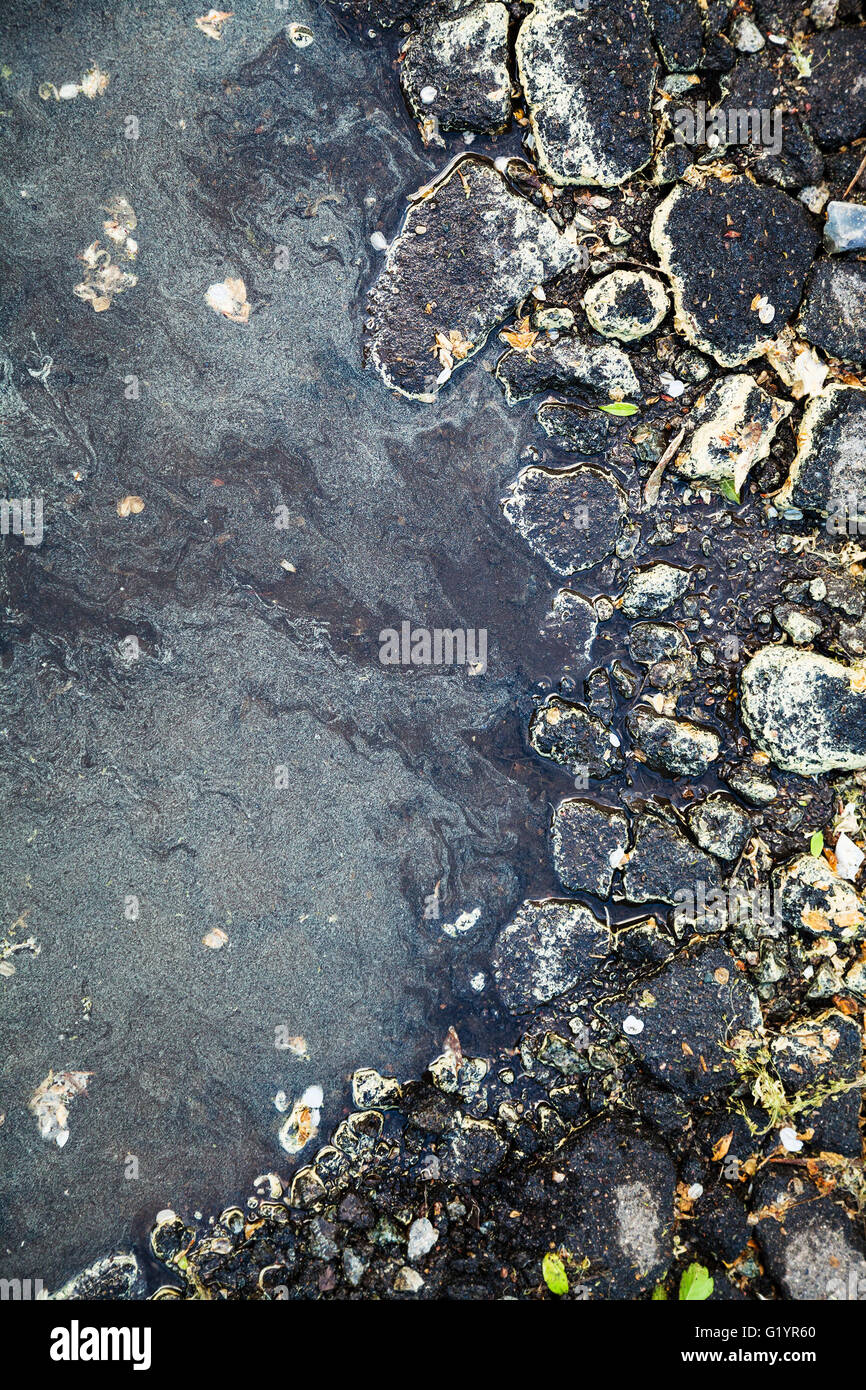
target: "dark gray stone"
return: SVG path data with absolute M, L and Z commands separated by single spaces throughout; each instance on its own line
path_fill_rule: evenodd
M 637 748 L 642 752 L 649 766 L 670 776 L 698 777 L 702 775 L 718 755 L 720 743 L 718 735 L 711 729 L 697 725 L 689 721 L 658 715 L 648 706 L 638 706 L 630 712 L 627 721 L 628 731 Z
M 620 863 L 629 840 L 628 819 L 622 811 L 586 799 L 572 798 L 559 803 L 553 814 L 550 836 L 553 861 L 558 878 L 565 888 L 571 891 L 592 893 L 602 897 L 608 896 L 616 866 Z
M 610 931 L 584 904 L 552 900 L 538 902 L 528 901 L 523 904 L 512 921 L 500 932 L 492 951 L 491 964 L 496 986 L 506 1007 L 514 1014 L 528 1012 L 567 993 L 590 980 L 610 951 Z
M 600 779 L 608 776 L 622 767 L 623 757 L 618 740 L 602 721 L 583 706 L 554 696 L 533 713 L 529 727 L 529 739 L 531 747 L 542 756 L 568 767 L 574 775 L 581 773 Z
M 713 946 L 680 954 L 630 999 L 615 1005 L 610 1014 L 621 1029 L 628 1018 L 633 1020 L 624 1030 L 639 1061 L 652 1077 L 685 1098 L 695 1099 L 731 1087 L 739 1079 L 726 1046 L 739 1030 L 753 1030 L 761 1026 L 761 1014 L 757 999 L 729 952 Z M 644 1024 L 638 1032 L 634 1022 Z
M 558 575 L 565 576 L 594 567 L 614 552 L 626 511 L 626 495 L 611 474 L 591 466 L 578 465 L 570 469 L 556 471 L 535 467 L 522 470 L 502 505 L 503 513 L 536 555 L 541 556 Z
M 657 815 L 648 813 L 640 816 L 636 829 L 634 845 L 629 854 L 623 877 L 624 894 L 627 900 L 634 902 L 664 901 L 673 905 L 682 902 L 684 894 L 691 894 L 696 900 L 698 883 L 703 884 L 705 891 L 721 888 L 723 877 L 718 861 L 693 844 L 676 825 Z

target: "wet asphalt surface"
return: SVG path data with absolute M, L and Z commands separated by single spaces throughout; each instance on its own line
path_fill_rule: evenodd
M 0 981 L 0 1242 L 2 1274 L 55 1283 L 108 1249 L 127 1248 L 163 1206 L 205 1213 L 246 1189 L 255 1171 L 282 1168 L 274 1094 L 324 1086 L 323 1128 L 346 1112 L 348 1074 L 360 1063 L 412 1073 L 435 1051 L 446 1024 L 467 1011 L 483 1037 L 485 1007 L 470 987 L 480 947 L 447 939 L 423 907 L 438 882 L 442 920 L 481 905 L 477 941 L 487 941 L 520 896 L 514 864 L 541 852 L 546 800 L 508 777 L 517 698 L 535 672 L 520 613 L 543 613 L 548 583 L 508 533 L 497 500 L 515 471 L 523 424 L 483 369 L 431 410 L 397 400 L 361 365 L 361 293 L 376 263 L 371 231 L 393 232 L 405 195 L 436 166 L 422 154 L 381 50 L 352 43 L 322 7 L 247 5 L 215 42 L 195 28 L 193 9 L 11 6 L 3 22 L 2 329 L 0 482 L 4 496 L 44 496 L 45 536 L 38 548 L 4 536 L 2 924 L 5 942 L 34 937 L 41 953 L 15 955 L 16 974 Z M 409 671 L 379 665 L 378 630 L 404 621 L 489 629 L 489 672 Z M 137 282 L 100 314 L 71 293 L 83 274 L 77 254 L 104 234 L 105 204 L 121 194 L 136 210 Z M 72 1102 L 65 1148 L 41 1139 L 27 1101 L 50 1071 L 90 1071 L 88 1093 Z M 244 279 L 252 312 L 246 325 L 229 322 L 205 304 L 207 286 L 230 276 Z M 111 78 L 102 97 L 40 100 L 39 83 L 75 81 L 94 63 Z M 277 1026 L 307 1039 L 309 1062 L 274 1047 Z M 288 19 L 310 23 L 315 41 L 301 51 L 281 36 Z M 141 512 L 121 518 L 116 503 L 132 494 L 145 502 Z M 217 927 L 229 936 L 220 952 L 201 943 Z

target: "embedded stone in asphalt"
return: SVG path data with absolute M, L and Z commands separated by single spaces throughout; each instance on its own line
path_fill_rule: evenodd
M 609 894 L 615 869 L 623 859 L 629 836 L 628 818 L 622 811 L 587 799 L 571 798 L 560 802 L 553 814 L 550 835 L 553 862 L 560 882 L 569 890 L 589 892 L 605 898 Z
M 589 465 L 578 465 L 570 469 L 555 472 L 543 468 L 533 467 L 522 470 L 502 504 L 503 513 L 536 555 L 540 556 L 558 574 L 564 576 L 593 567 L 614 552 L 626 511 L 626 494 L 611 475 Z
M 582 9 L 564 0 L 539 0 L 519 30 L 516 45 L 519 78 L 524 91 L 535 145 L 534 153 L 542 170 L 555 184 L 618 185 L 647 164 L 652 155 L 653 131 L 651 100 L 658 67 L 651 39 L 650 28 L 642 4 L 622 5 L 612 0 L 594 0 Z
M 430 403 L 458 365 L 481 349 L 490 331 L 533 287 L 565 268 L 578 254 L 575 243 L 553 221 L 519 194 L 489 161 L 470 156 L 413 196 L 400 232 L 386 251 L 385 265 L 370 295 L 367 329 L 369 357 L 388 386 L 413 399 Z
M 860 519 L 866 526 L 866 391 L 834 382 L 807 405 L 798 432 L 798 446 L 784 495 L 790 494 L 790 503 L 804 512 L 834 519 L 831 529 L 835 534 L 845 532 L 850 524 L 856 534 Z
M 847 362 L 858 364 L 866 361 L 866 267 L 858 260 L 821 261 L 817 265 L 810 280 L 799 321 L 799 330 L 803 337 L 826 352 Z
M 633 741 L 649 766 L 670 776 L 700 777 L 718 756 L 720 745 L 719 736 L 711 729 L 697 725 L 689 721 L 656 714 L 650 707 L 638 705 L 627 716 L 627 727 Z
M 856 770 L 866 768 L 866 674 L 858 668 L 850 667 L 825 656 L 784 645 L 773 645 L 760 649 L 744 668 L 741 679 L 741 709 L 743 721 L 754 742 L 782 770 L 809 776 L 833 770 Z
M 723 881 L 721 866 L 712 856 L 695 846 L 678 826 L 654 813 L 644 813 L 638 819 L 634 845 L 629 854 L 623 877 L 624 895 L 628 901 L 637 903 L 662 901 L 675 905 L 683 903 L 683 892 L 695 893 L 697 883 L 703 884 L 706 890 L 720 888 Z
M 644 1026 L 638 1030 L 633 1023 L 626 1033 L 639 1062 L 652 1077 L 680 1095 L 693 1100 L 736 1084 L 738 1077 L 728 1045 L 739 1031 L 760 1029 L 762 1020 L 757 997 L 742 975 L 732 954 L 715 946 L 682 953 L 630 999 L 613 1006 L 610 1017 L 622 1027 L 628 1017 Z
M 627 355 L 619 349 L 607 344 L 586 344 L 576 337 L 563 335 L 555 341 L 543 339 L 534 343 L 530 351 L 511 349 L 502 356 L 497 364 L 496 375 L 504 387 L 509 405 L 540 392 L 584 388 L 587 394 L 603 403 L 640 395 L 640 387 Z
M 601 334 L 624 341 L 636 340 L 653 332 L 658 328 L 670 307 L 666 289 L 659 280 L 643 271 L 638 272 L 620 269 L 598 279 L 584 295 L 583 304 L 590 325 Z
M 673 606 L 688 590 L 691 580 L 690 571 L 682 567 L 670 565 L 662 562 L 634 572 L 629 576 L 623 593 L 621 606 L 623 614 L 630 618 L 653 618 L 659 616 Z
M 582 705 L 553 696 L 531 716 L 529 728 L 529 745 L 541 756 L 566 766 L 575 775 L 582 774 L 601 779 L 620 769 L 624 762 L 618 739 L 601 720 Z
M 502 3 L 480 3 L 454 16 L 424 18 L 418 31 L 410 35 L 401 48 L 400 80 L 409 108 L 421 125 L 422 135 L 428 143 L 440 130 L 492 133 L 504 130 L 511 115 L 511 82 L 508 67 L 508 11 Z
M 500 933 L 495 943 L 491 959 L 494 978 L 503 1002 L 512 1013 L 519 1014 L 551 1001 L 589 980 L 610 950 L 610 931 L 584 904 L 549 900 L 540 902 L 526 901 L 514 918 Z
M 800 306 L 805 278 L 819 240 L 803 206 L 780 191 L 737 177 L 724 180 L 710 173 L 694 172 L 690 181 L 678 184 L 654 213 L 650 238 L 663 270 L 670 276 L 675 306 L 675 323 L 694 346 L 712 355 L 721 366 L 736 367 L 760 355 Z
M 674 459 L 674 466 L 679 473 L 688 478 L 717 485 L 728 480 L 740 491 L 755 463 L 767 458 L 778 426 L 792 412 L 793 404 L 774 397 L 758 385 L 752 376 L 743 372 L 719 378 L 697 402 L 691 418 L 693 429 L 687 443 Z

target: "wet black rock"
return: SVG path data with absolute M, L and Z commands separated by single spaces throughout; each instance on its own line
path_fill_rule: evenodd
M 467 1182 L 487 1176 L 499 1166 L 508 1151 L 508 1145 L 490 1121 L 464 1116 L 451 1132 L 447 1134 L 438 1152 L 441 1176 L 448 1180 L 456 1182 Z
M 677 324 L 693 345 L 710 354 L 723 366 L 738 366 L 759 355 L 799 307 L 806 275 L 819 240 L 804 208 L 782 192 L 738 178 L 725 181 L 707 173 L 695 176 L 695 182 L 678 184 L 656 211 L 652 222 L 651 241 L 663 268 L 671 277 Z M 762 299 L 774 311 L 772 319 L 764 323 L 759 316 Z
M 406 100 L 428 140 L 437 130 L 494 133 L 506 128 L 511 114 L 510 92 L 511 84 L 508 66 L 508 11 L 503 3 L 478 3 L 454 16 L 433 15 L 424 19 L 418 32 L 409 36 L 401 50 L 400 80 Z
M 700 777 L 718 756 L 720 741 L 718 735 L 712 730 L 681 719 L 658 715 L 649 706 L 638 706 L 630 712 L 627 721 L 628 731 L 637 748 L 642 752 L 649 766 L 670 776 Z
M 534 343 L 530 352 L 510 348 L 497 362 L 496 375 L 504 387 L 508 403 L 512 404 L 544 391 L 563 391 L 583 388 L 585 393 L 602 403 L 640 395 L 640 386 L 627 356 L 620 349 L 604 344 L 596 346 L 584 343 L 577 337 L 563 335 L 556 340 L 542 339 Z
M 431 402 L 457 365 L 481 349 L 490 331 L 533 287 L 564 268 L 578 255 L 575 246 L 547 216 L 516 192 L 488 160 L 469 156 L 414 198 L 400 232 L 387 250 L 384 268 L 370 296 L 367 326 L 369 356 L 388 386 L 413 399 Z
M 623 877 L 624 894 L 627 900 L 636 903 L 662 901 L 675 905 L 684 901 L 687 893 L 696 898 L 696 885 L 702 883 L 706 891 L 720 888 L 724 880 L 717 860 L 694 845 L 678 826 L 655 814 L 647 813 L 640 816 L 637 823 L 634 845 L 629 854 Z
M 612 475 L 592 466 L 578 465 L 567 470 L 551 471 L 537 466 L 522 470 L 502 505 L 503 513 L 536 555 L 541 556 L 558 575 L 566 576 L 595 566 L 614 552 L 626 511 L 626 495 Z
M 607 188 L 623 182 L 648 162 L 652 154 L 653 130 L 651 99 L 658 66 L 645 11 L 641 2 L 624 7 L 613 0 L 597 0 L 580 10 L 567 0 L 539 0 L 519 30 L 516 47 L 519 77 L 526 97 L 539 168 L 556 184 L 596 184 Z
M 642 1066 L 657 1080 L 681 1096 L 693 1099 L 731 1087 L 738 1079 L 728 1046 L 738 1030 L 753 1030 L 761 1027 L 761 1013 L 756 996 L 729 953 L 713 946 L 680 954 L 629 1000 L 615 1005 L 611 1016 L 627 1036 Z
M 339 10 L 359 21 L 376 23 L 383 28 L 389 27 L 398 21 L 422 17 L 428 14 L 431 8 L 431 0 L 331 0 L 332 4 Z M 443 15 L 469 8 L 476 0 L 444 0 L 438 9 Z M 432 0 L 434 8 L 436 0 Z
M 734 860 L 739 856 L 749 839 L 752 832 L 751 818 L 732 798 L 722 793 L 710 797 L 703 801 L 690 807 L 686 814 L 690 831 L 702 848 L 726 860 Z
M 790 193 L 820 183 L 824 170 L 824 158 L 801 119 L 790 107 L 790 99 L 773 64 L 772 47 L 763 53 L 739 60 L 729 75 L 722 79 L 723 99 L 718 109 L 725 119 L 725 127 L 731 140 L 728 152 L 737 154 L 759 178 L 771 181 Z
M 554 1157 L 529 1179 L 523 1198 L 533 1213 L 532 1223 L 545 1245 L 561 1246 L 589 1262 L 585 1272 L 577 1277 L 593 1296 L 627 1300 L 651 1288 L 666 1271 L 672 1259 L 673 1212 L 676 1171 L 666 1146 L 646 1129 L 619 1119 L 604 1119 L 585 1127 L 558 1148 Z
M 808 1112 L 803 1122 L 813 1131 L 809 1146 L 816 1153 L 825 1152 L 839 1154 L 860 1160 L 862 1150 L 862 1141 L 860 1128 L 861 1106 L 861 1093 L 858 1085 L 851 1089 L 830 1096 L 815 1109 Z
M 866 936 L 866 911 L 862 900 L 852 884 L 834 873 L 824 857 L 807 854 L 774 869 L 773 880 L 776 907 L 785 925 L 791 929 L 805 932 L 813 936 L 827 936 L 842 940 L 858 940 Z
M 622 811 L 587 799 L 573 798 L 560 802 L 553 814 L 550 836 L 552 855 L 557 875 L 564 887 L 571 891 L 592 893 L 602 897 L 608 897 L 615 868 L 621 861 L 628 843 L 629 833 L 628 819 Z
M 691 1230 L 696 1237 L 700 1248 L 716 1259 L 731 1264 L 745 1248 L 751 1236 L 746 1210 L 740 1197 L 728 1187 L 721 1185 L 704 1192 L 694 1205 Z
M 866 133 L 866 85 L 863 81 L 863 73 L 866 68 L 866 29 L 844 27 L 810 37 L 806 45 L 811 61 L 811 75 L 802 81 L 807 93 L 809 123 L 817 139 L 822 145 L 835 146 L 846 144 Z
M 567 647 L 569 660 L 565 662 L 566 669 L 585 666 L 589 663 L 591 648 L 597 634 L 598 620 L 594 606 L 581 595 L 569 589 L 561 589 L 555 594 L 551 608 L 544 621 L 544 634 Z
M 860 1072 L 863 1049 L 863 1040 L 858 1021 L 836 1010 L 830 1010 L 816 1018 L 796 1020 L 785 1025 L 771 1045 L 773 1062 L 789 1094 L 837 1082 L 853 1082 Z
M 691 579 L 690 572 L 684 568 L 663 563 L 656 563 L 642 570 L 634 572 L 629 576 L 622 597 L 621 609 L 625 616 L 631 618 L 654 618 L 667 611 L 688 589 Z
M 648 9 L 655 34 L 666 68 L 672 72 L 693 73 L 700 64 L 703 51 L 704 34 L 701 10 L 695 0 L 649 0 Z
M 858 671 L 824 656 L 785 645 L 762 647 L 743 669 L 741 680 L 741 714 L 754 743 L 782 770 L 810 775 L 833 770 L 854 770 L 866 767 L 866 684 Z
M 610 953 L 610 931 L 584 904 L 550 900 L 524 903 L 514 918 L 500 933 L 494 945 L 491 962 L 494 979 L 502 1001 L 513 1014 L 525 1013 L 553 1000 L 590 980 L 601 962 Z
M 638 622 L 630 629 L 627 638 L 629 651 L 633 659 L 640 665 L 651 666 L 662 660 L 675 656 L 689 649 L 690 645 L 688 637 L 681 629 L 672 624 L 666 623 Z
M 623 759 L 618 740 L 601 720 L 580 704 L 569 702 L 554 696 L 533 713 L 529 727 L 530 746 L 541 755 L 565 766 L 576 776 L 580 774 L 602 779 L 623 767 Z
M 557 446 L 565 451 L 590 455 L 603 452 L 609 437 L 610 427 L 606 414 L 597 410 L 590 410 L 557 402 L 545 402 L 539 408 L 536 417 L 544 432 Z
M 842 1205 L 823 1195 L 818 1187 L 804 1178 L 767 1169 L 756 1180 L 751 1202 L 752 1217 L 757 1219 L 753 1228 L 767 1272 L 779 1287 L 784 1298 L 797 1301 L 842 1301 L 862 1298 L 866 1285 L 866 1246 L 857 1224 Z
M 799 320 L 799 329 L 803 337 L 830 354 L 847 362 L 860 363 L 866 361 L 866 266 L 859 261 L 846 259 L 819 262 L 811 278 Z

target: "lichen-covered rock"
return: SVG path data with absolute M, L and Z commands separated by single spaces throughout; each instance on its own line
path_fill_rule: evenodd
M 702 848 L 726 860 L 736 860 L 752 834 L 752 824 L 749 815 L 730 797 L 720 792 L 690 807 L 686 814 L 690 831 Z
M 552 856 L 558 878 L 566 889 L 577 892 L 590 892 L 602 897 L 608 896 L 616 867 L 621 863 L 628 843 L 629 833 L 628 819 L 622 811 L 583 798 L 572 798 L 560 802 L 553 814 L 550 836 Z
M 590 466 L 579 465 L 566 470 L 556 471 L 533 467 L 522 470 L 502 504 L 503 513 L 536 555 L 540 556 L 559 575 L 566 576 L 595 566 L 614 552 L 626 511 L 626 495 L 611 474 Z
M 778 623 L 797 645 L 810 645 L 823 630 L 823 624 L 813 615 L 792 604 L 781 604 L 775 606 L 773 612 Z
M 552 696 L 532 716 L 529 727 L 529 741 L 532 748 L 541 755 L 565 766 L 575 775 L 581 774 L 601 779 L 622 768 L 623 758 L 618 739 L 601 720 L 582 705 L 566 701 L 557 696 Z
M 606 414 L 598 410 L 591 410 L 554 401 L 549 401 L 542 404 L 536 414 L 536 419 L 546 434 L 556 446 L 564 451 L 590 455 L 602 452 L 609 440 L 610 426 Z
M 847 362 L 860 363 L 866 361 L 866 267 L 858 260 L 822 261 L 816 267 L 810 281 L 799 322 L 799 330 L 803 337 L 828 353 Z
M 704 34 L 701 10 L 696 0 L 648 0 L 648 8 L 656 38 L 666 67 L 670 72 L 693 73 L 699 65 L 702 57 Z
M 694 1099 L 730 1087 L 739 1079 L 727 1046 L 739 1030 L 756 1031 L 763 1024 L 757 998 L 729 952 L 712 946 L 682 953 L 631 998 L 612 1007 L 611 1016 L 622 1028 L 628 1018 L 632 1022 L 624 1030 L 641 1064 L 653 1078 L 683 1097 Z
M 791 1175 L 769 1168 L 761 1173 L 756 1181 L 751 1201 L 753 1228 L 767 1272 L 779 1287 L 784 1298 L 795 1301 L 842 1301 L 861 1299 L 866 1285 L 866 1247 L 857 1223 L 841 1205 L 822 1194 L 821 1189 L 799 1174 Z
M 500 358 L 496 368 L 496 377 L 503 385 L 509 405 L 540 392 L 583 388 L 591 397 L 604 403 L 640 395 L 640 388 L 628 357 L 619 349 L 608 345 L 592 346 L 573 336 L 563 336 L 555 341 L 547 340 L 536 341 L 529 352 L 511 348 Z
M 544 632 L 552 638 L 566 645 L 573 664 L 579 667 L 589 664 L 591 648 L 597 634 L 598 620 L 594 606 L 579 594 L 569 589 L 561 589 L 555 594 L 550 611 L 545 617 Z
M 687 443 L 674 459 L 674 467 L 686 478 L 717 484 L 730 479 L 739 493 L 753 465 L 767 457 L 778 425 L 792 412 L 792 404 L 774 397 L 758 385 L 751 375 L 738 373 L 719 378 L 698 401 L 692 415 L 693 431 Z
M 650 241 L 671 281 L 675 307 L 675 323 L 693 345 L 713 356 L 720 365 L 734 368 L 760 355 L 800 305 L 806 275 L 813 258 L 818 239 L 803 207 L 780 191 L 739 178 L 723 180 L 710 173 L 695 173 L 691 182 L 678 184 L 654 213 Z
M 848 667 L 825 656 L 784 645 L 774 645 L 760 649 L 744 668 L 741 679 L 741 710 L 744 723 L 754 742 L 781 770 L 810 776 L 833 770 L 854 770 L 866 768 L 866 673 L 858 667 Z
M 367 324 L 369 356 L 388 386 L 411 398 L 430 403 L 458 364 L 477 353 L 491 330 L 533 287 L 566 267 L 578 255 L 574 240 L 515 190 L 489 160 L 468 156 L 413 198 L 400 232 L 386 251 L 384 267 L 371 294 Z
M 699 726 L 690 721 L 658 715 L 648 706 L 637 706 L 628 714 L 627 725 L 630 736 L 649 766 L 670 776 L 700 777 L 718 756 L 720 745 L 719 736 L 711 729 Z
M 672 1247 L 676 1169 L 663 1142 L 648 1131 L 623 1119 L 604 1117 L 569 1137 L 529 1178 L 521 1200 L 533 1213 L 532 1227 L 539 1237 L 539 1257 L 550 1245 L 568 1250 L 587 1262 L 585 1271 L 575 1276 L 589 1298 L 632 1299 L 651 1288 L 666 1271 L 672 1259 Z
M 464 1116 L 446 1138 L 439 1152 L 440 1174 L 446 1181 L 467 1182 L 487 1176 L 499 1166 L 508 1151 L 508 1145 L 490 1121 Z
M 866 521 L 866 391 L 834 383 L 807 404 L 798 433 L 798 446 L 784 494 L 794 506 L 809 514 L 838 518 L 844 531 L 846 521 L 857 522 L 862 515 Z
M 703 884 L 705 891 L 721 888 L 723 878 L 719 864 L 711 856 L 695 846 L 675 824 L 655 814 L 645 813 L 638 818 L 634 845 L 629 854 L 623 877 L 624 894 L 628 901 L 637 903 L 661 901 L 675 905 L 683 902 L 683 893 L 690 893 L 696 898 L 698 883 Z
M 633 341 L 654 332 L 660 325 L 670 307 L 667 292 L 660 281 L 645 272 L 617 269 L 596 281 L 584 295 L 583 304 L 590 325 L 602 335 L 624 341 Z
M 685 593 L 689 587 L 691 576 L 689 570 L 664 563 L 657 563 L 629 575 L 622 597 L 622 613 L 629 618 L 653 618 L 659 616 L 673 606 Z
M 584 904 L 548 900 L 538 902 L 526 901 L 497 938 L 491 960 L 494 979 L 503 1002 L 512 1013 L 518 1014 L 529 1011 L 566 993 L 589 980 L 610 950 L 610 931 Z
M 804 45 L 810 61 L 810 73 L 802 79 L 807 95 L 809 122 L 818 141 L 825 146 L 840 146 L 866 134 L 866 83 L 862 80 L 866 67 L 866 29 L 859 27 L 844 27 L 811 36 Z
M 785 925 L 791 929 L 804 931 L 815 936 L 828 936 L 843 940 L 862 939 L 866 934 L 866 911 L 862 900 L 852 884 L 835 874 L 824 857 L 807 854 L 775 869 L 773 879 L 776 907 Z
M 525 94 L 539 168 L 556 184 L 618 185 L 647 164 L 652 155 L 653 129 L 651 102 L 657 67 L 648 21 L 641 0 L 624 6 L 612 0 L 595 0 L 579 9 L 568 0 L 538 0 L 519 30 L 516 47 L 519 76 Z
M 479 3 L 453 17 L 437 15 L 424 19 L 418 32 L 409 36 L 401 49 L 400 80 L 408 104 L 429 142 L 437 130 L 494 133 L 504 130 L 510 118 L 510 77 L 508 69 L 508 10 L 502 3 Z

